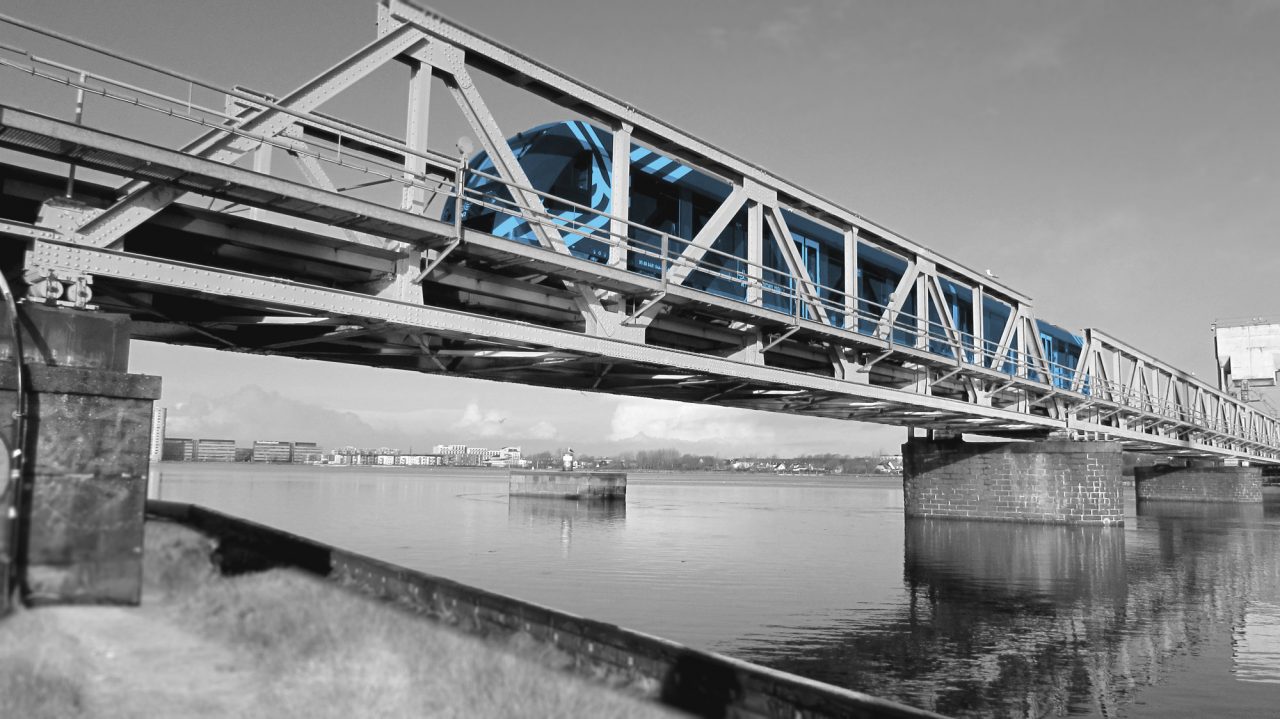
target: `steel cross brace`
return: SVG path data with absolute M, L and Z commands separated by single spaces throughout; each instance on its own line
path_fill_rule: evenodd
M 282 99 L 278 106 L 297 112 L 308 112 L 344 89 L 423 40 L 423 34 L 410 26 L 403 27 L 380 38 Z M 167 185 L 142 182 L 128 185 L 128 194 L 105 212 L 77 229 L 83 244 L 99 247 L 117 246 L 125 233 L 137 227 L 184 194 L 183 190 Z M 227 164 L 232 163 L 257 145 L 257 139 L 220 131 L 212 131 L 185 146 L 182 152 Z M 296 122 L 294 116 L 269 108 L 254 115 L 235 128 L 238 132 L 266 137 L 275 136 Z

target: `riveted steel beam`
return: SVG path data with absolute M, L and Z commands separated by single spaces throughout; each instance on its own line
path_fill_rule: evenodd
M 280 106 L 299 112 L 310 111 L 336 94 L 422 41 L 422 34 L 410 27 L 402 27 L 379 38 L 280 100 Z M 183 194 L 183 190 L 175 185 L 152 182 L 146 182 L 129 187 L 127 196 L 99 216 L 78 229 L 84 243 L 92 246 L 105 247 L 118 244 L 125 233 L 141 224 Z M 252 115 L 237 127 L 238 134 L 215 131 L 207 133 L 183 148 L 183 153 L 207 158 L 219 163 L 231 163 L 258 144 L 255 138 L 271 137 L 294 123 L 295 117 L 276 110 L 268 109 Z

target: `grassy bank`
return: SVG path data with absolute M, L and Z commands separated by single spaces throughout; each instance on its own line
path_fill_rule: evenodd
M 179 701 L 184 711 L 202 716 L 324 717 L 673 717 L 671 711 L 556 670 L 566 659 L 526 641 L 494 646 L 291 570 L 276 570 L 230 578 L 217 577 L 209 561 L 210 542 L 193 531 L 166 522 L 147 522 L 144 607 L 124 610 L 83 607 L 22 610 L 0 622 L 0 717 L 101 717 L 170 716 L 165 701 Z M 125 645 L 134 632 L 157 636 L 160 629 L 180 632 L 184 647 L 173 662 L 191 662 L 188 686 L 179 697 L 168 698 L 164 687 L 120 687 L 120 682 L 183 682 L 157 675 L 155 668 L 121 666 L 136 654 L 167 668 L 152 649 L 131 654 Z M 76 627 L 94 612 L 103 612 L 104 621 L 137 621 L 141 616 L 157 631 L 107 628 L 97 633 Z M 190 692 L 210 689 L 213 697 L 196 702 Z M 215 666 L 196 666 L 202 657 Z

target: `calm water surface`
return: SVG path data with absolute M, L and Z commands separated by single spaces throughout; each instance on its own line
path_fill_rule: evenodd
M 626 505 L 507 498 L 505 472 L 382 468 L 316 468 L 161 463 L 158 469 L 161 498 L 196 503 L 412 568 L 949 715 L 971 717 L 1280 717 L 1280 496 L 1251 506 L 1129 503 L 1125 528 L 1097 529 L 904 519 L 900 479 L 721 475 L 631 475 Z

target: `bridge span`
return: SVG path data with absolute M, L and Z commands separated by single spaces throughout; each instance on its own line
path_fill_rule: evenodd
M 241 87 L 226 88 L 5 16 L 6 26 L 125 69 L 116 77 L 4 43 L 1 72 L 36 92 L 60 91 L 58 113 L 23 107 L 24 93 L 6 95 L 0 110 L 0 147 L 4 148 L 0 221 L 5 272 L 25 285 L 27 302 L 127 314 L 133 338 L 565 388 L 906 426 L 943 433 L 1032 438 L 1054 434 L 1119 442 L 1129 451 L 1280 463 L 1278 420 L 1095 328 L 1071 333 L 1038 317 L 1030 297 L 497 42 L 401 0 L 380 2 L 376 37 L 292 92 L 277 96 Z M 408 107 L 404 134 L 394 137 L 321 112 L 323 103 L 393 61 L 409 67 L 406 90 L 387 107 Z M 480 75 L 559 104 L 567 121 L 523 132 L 492 110 L 474 80 Z M 428 144 L 428 129 L 452 99 L 483 147 L 441 151 Z M 169 147 L 156 139 L 185 131 L 199 136 L 184 145 Z

